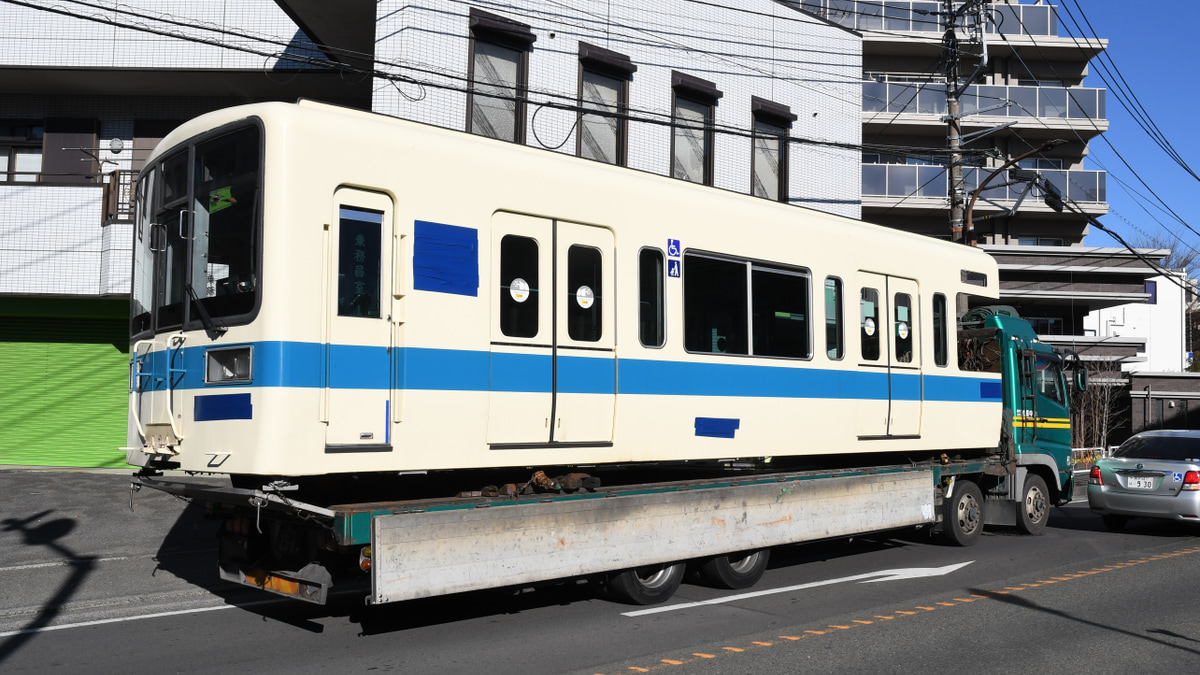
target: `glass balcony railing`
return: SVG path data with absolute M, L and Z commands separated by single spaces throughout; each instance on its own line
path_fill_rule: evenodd
M 929 165 L 883 164 L 862 164 L 862 196 L 946 198 L 948 194 L 948 175 L 945 167 Z M 1106 172 L 1089 170 L 1037 170 L 1038 174 L 1043 177 L 1065 197 L 1078 202 L 1106 203 Z M 1006 177 L 1002 175 L 996 177 L 980 195 L 981 199 L 998 200 L 1015 200 L 1026 187 L 1022 182 L 1009 185 Z M 968 168 L 964 170 L 964 187 L 968 194 L 974 192 L 994 169 L 980 168 Z M 1041 201 L 1042 191 L 1035 187 L 1030 197 Z
M 805 10 L 847 28 L 865 31 L 898 31 L 939 33 L 943 31 L 939 17 L 933 13 L 939 10 L 941 3 L 928 1 L 875 0 L 859 2 L 851 0 L 801 0 L 800 6 Z M 1058 36 L 1057 7 L 1052 5 L 1011 5 L 996 3 L 991 6 L 991 20 L 988 24 L 986 32 L 1007 35 Z
M 1010 117 L 1106 120 L 1106 90 L 1078 87 L 1010 86 L 974 85 L 967 88 L 960 100 L 962 113 Z M 862 102 L 864 112 L 946 115 L 945 86 L 940 84 L 893 83 L 865 81 L 863 85 Z

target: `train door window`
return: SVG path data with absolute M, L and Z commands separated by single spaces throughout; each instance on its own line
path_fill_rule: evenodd
M 339 215 L 338 270 L 338 316 L 380 318 L 381 280 L 381 258 L 382 216 L 381 212 L 345 207 L 341 207 Z
M 162 191 L 160 208 L 154 222 L 161 227 L 158 245 L 160 259 L 157 267 L 156 294 L 157 317 L 156 322 L 158 329 L 182 326 L 185 303 L 184 298 L 184 279 L 187 261 L 187 243 L 184 231 L 186 224 L 184 215 L 187 209 L 188 177 L 188 151 L 184 150 L 166 159 L 162 165 Z
M 503 334 L 511 337 L 532 338 L 538 334 L 539 310 L 538 245 L 535 239 L 514 235 L 507 235 L 501 240 L 499 293 L 500 297 L 500 327 Z
M 809 286 L 807 274 L 795 272 L 762 268 L 755 266 L 752 270 L 752 313 L 753 355 L 799 358 L 811 357 L 809 319 Z
M 524 142 L 525 112 L 524 95 L 527 88 L 528 52 L 536 37 L 527 25 L 473 8 L 470 13 L 471 47 L 468 102 L 468 132 L 476 134 L 519 143 Z
M 865 360 L 876 361 L 880 359 L 879 295 L 877 289 L 865 287 L 860 290 L 860 312 L 861 328 L 860 332 L 862 357 Z
M 689 352 L 731 354 L 748 354 L 747 315 L 747 264 L 692 254 L 686 254 L 684 258 L 684 301 L 685 347 Z
M 825 311 L 826 345 L 827 357 L 839 360 L 844 357 L 844 343 L 842 297 L 842 281 L 834 277 L 827 277 L 825 281 Z
M 716 102 L 722 95 L 714 83 L 682 73 L 672 72 L 672 84 L 674 95 L 672 119 L 672 177 L 706 185 L 713 185 L 713 124 Z
M 911 296 L 905 293 L 897 293 L 894 297 L 894 323 L 895 353 L 896 363 L 909 363 L 914 361 L 913 349 L 914 319 Z
M 568 335 L 571 340 L 583 342 L 595 342 L 600 340 L 603 332 L 602 317 L 603 288 L 602 283 L 602 253 L 596 248 L 574 245 L 568 249 L 567 260 L 567 317 Z
M 946 297 L 942 294 L 935 294 L 933 298 L 933 327 L 934 357 L 936 365 L 944 367 L 948 364 L 948 337 L 947 333 L 948 325 L 947 316 Z
M 657 249 L 647 248 L 639 252 L 639 335 L 642 346 L 661 347 L 665 342 L 664 263 L 663 252 Z

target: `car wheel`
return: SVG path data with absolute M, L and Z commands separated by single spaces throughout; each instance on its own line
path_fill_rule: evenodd
M 1039 535 L 1043 533 L 1046 527 L 1050 512 L 1050 503 L 1045 481 L 1038 475 L 1030 473 L 1026 475 L 1022 494 L 1022 500 L 1015 506 L 1018 510 L 1017 526 L 1020 532 L 1031 535 Z

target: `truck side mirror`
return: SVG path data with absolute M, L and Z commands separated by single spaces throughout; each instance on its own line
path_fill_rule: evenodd
M 1077 389 L 1081 392 L 1086 391 L 1088 378 L 1088 370 L 1079 362 L 1078 366 L 1075 370 L 1075 382 Z

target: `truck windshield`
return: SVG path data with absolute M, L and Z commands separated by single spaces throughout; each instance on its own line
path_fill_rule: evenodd
M 138 209 L 134 246 L 133 291 L 131 295 L 131 334 L 135 337 L 145 333 L 199 326 L 198 301 L 217 324 L 226 325 L 248 320 L 257 305 L 259 286 L 261 207 L 261 131 L 255 125 L 184 145 L 142 173 L 137 189 Z

